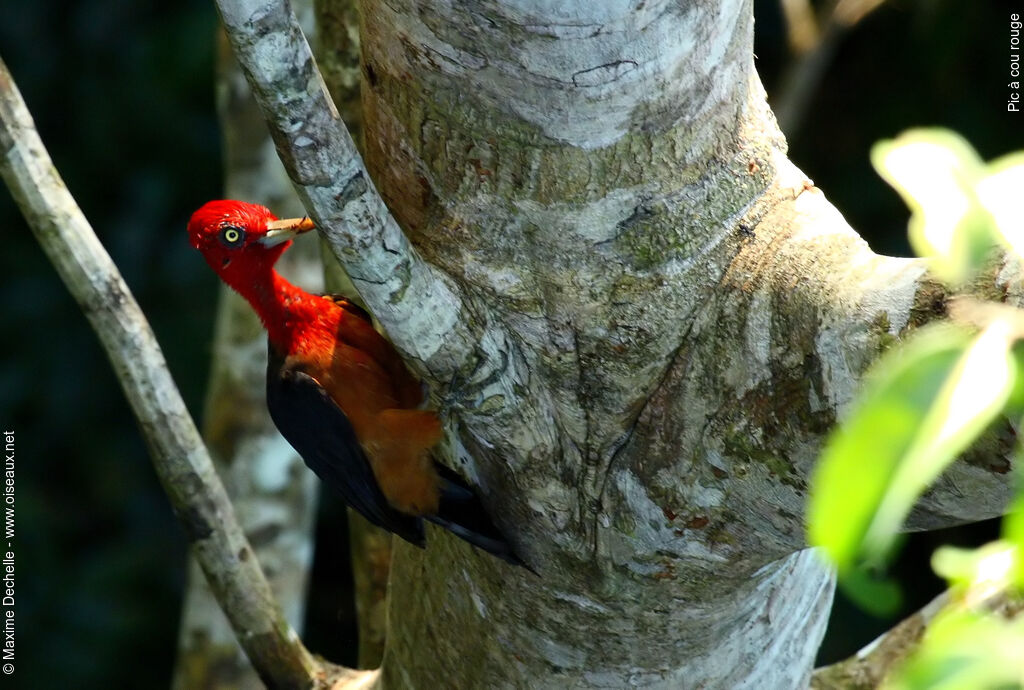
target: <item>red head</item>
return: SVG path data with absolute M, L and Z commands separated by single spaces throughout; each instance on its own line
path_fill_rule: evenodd
M 223 280 L 238 290 L 250 283 L 269 277 L 271 269 L 296 234 L 313 229 L 313 224 L 308 218 L 280 221 L 264 206 L 239 201 L 217 200 L 206 203 L 192 215 L 188 225 L 189 242 L 201 252 L 208 263 Z

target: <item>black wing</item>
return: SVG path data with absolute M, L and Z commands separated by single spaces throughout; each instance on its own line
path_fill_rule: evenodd
M 293 365 L 270 345 L 268 349 L 267 403 L 270 414 L 277 428 L 319 478 L 340 493 L 346 502 L 371 522 L 398 535 L 411 543 L 423 547 L 425 542 L 422 520 L 396 511 L 388 503 L 378 486 L 371 467 L 345 414 L 316 380 Z
M 424 516 L 425 519 L 450 531 L 457 536 L 511 564 L 525 567 L 536 575 L 536 571 L 528 565 L 517 555 L 508 541 L 495 525 L 478 497 L 459 475 L 444 465 L 434 462 L 441 478 L 441 488 L 440 501 L 437 514 Z
M 390 507 L 379 488 L 349 420 L 315 379 L 287 365 L 286 361 L 270 344 L 269 351 L 267 400 L 271 415 L 279 430 L 319 477 L 342 494 L 347 503 L 373 523 L 386 529 L 421 547 L 426 545 L 422 520 L 399 512 Z M 448 530 L 468 542 L 512 564 L 522 566 L 538 574 L 518 556 L 487 514 L 479 498 L 454 471 L 434 461 L 442 481 L 438 514 L 422 517 Z M 372 325 L 372 319 L 368 312 L 342 295 L 322 295 L 350 314 Z

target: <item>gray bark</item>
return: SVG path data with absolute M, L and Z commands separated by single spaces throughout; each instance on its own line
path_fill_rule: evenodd
M 381 674 L 385 687 L 624 687 L 781 688 L 806 686 L 833 592 L 832 577 L 804 547 L 803 512 L 808 476 L 825 434 L 850 402 L 864 368 L 901 334 L 944 313 L 945 295 L 918 261 L 874 256 L 810 181 L 791 165 L 753 66 L 751 2 L 549 2 L 461 3 L 364 0 L 362 14 L 367 181 L 292 20 L 272 2 L 221 0 L 221 12 L 295 185 L 366 302 L 428 383 L 448 424 L 447 459 L 479 485 L 495 518 L 542 577 L 507 567 L 434 529 L 426 554 L 400 544 L 394 556 L 388 644 Z M 998 515 L 1010 489 L 1003 448 L 981 460 L 961 461 L 926 498 L 910 526 L 931 527 Z M 1020 296 L 1019 271 L 1000 264 L 971 290 L 978 295 Z
M 387 585 L 391 559 L 392 537 L 390 533 L 371 524 L 357 512 L 350 509 L 348 513 L 349 533 L 353 575 L 355 604 L 358 626 L 358 668 L 377 668 L 380 663 L 385 649 Z M 357 148 L 362 151 L 363 134 L 362 130 L 361 83 L 359 60 L 360 47 L 355 0 L 343 0 L 339 2 L 316 2 L 317 39 L 315 43 L 317 59 L 330 91 L 331 96 Z M 342 294 L 358 303 L 363 302 L 346 273 L 331 257 L 329 246 L 324 242 L 325 278 L 328 292 Z

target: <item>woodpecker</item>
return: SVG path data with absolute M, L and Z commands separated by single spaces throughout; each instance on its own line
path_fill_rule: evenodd
M 315 228 L 308 218 L 279 220 L 264 206 L 238 201 L 219 200 L 206 203 L 193 214 L 188 225 L 189 240 L 220 278 L 252 305 L 268 333 L 267 405 L 274 424 L 321 480 L 339 492 L 347 503 L 373 523 L 418 546 L 425 547 L 424 520 L 435 523 L 476 546 L 512 564 L 524 565 L 488 516 L 474 491 L 453 471 L 432 459 L 430 449 L 443 437 L 440 420 L 434 411 L 420 408 L 424 392 L 389 341 L 374 329 L 368 313 L 343 297 L 314 295 L 288 282 L 273 267 L 296 235 Z

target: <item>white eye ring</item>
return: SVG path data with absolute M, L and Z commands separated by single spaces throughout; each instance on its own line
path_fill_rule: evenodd
M 228 246 L 236 246 L 240 244 L 244 237 L 244 231 L 237 227 L 228 225 L 222 228 L 220 236 L 223 243 Z

